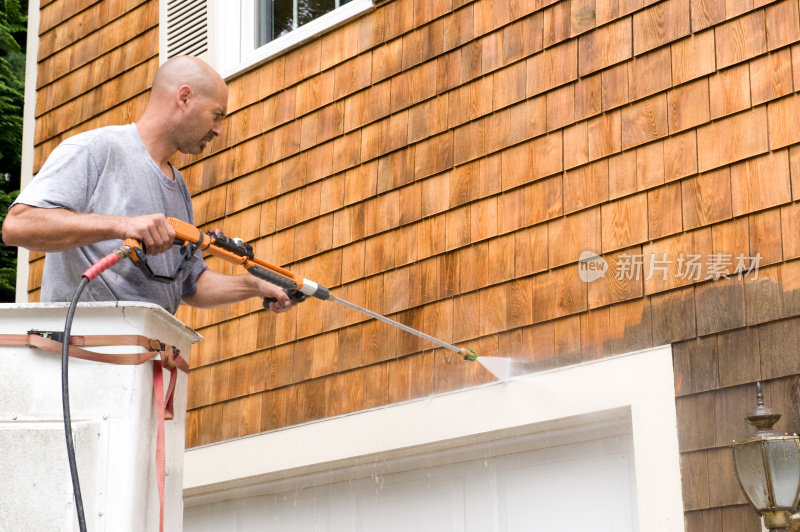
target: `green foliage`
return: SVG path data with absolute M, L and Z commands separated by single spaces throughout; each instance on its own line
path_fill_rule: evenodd
M 16 248 L 7 246 L 0 242 L 0 302 L 13 302 L 15 298 L 16 274 L 16 260 L 17 252 Z M 0 190 L 0 224 L 2 224 L 8 209 L 19 193 L 18 189 L 11 192 Z
M 19 193 L 24 93 L 26 21 L 27 0 L 0 0 L 0 224 L 3 221 L 10 205 Z M 16 280 L 16 260 L 17 250 L 6 246 L 0 242 L 0 302 L 14 301 Z

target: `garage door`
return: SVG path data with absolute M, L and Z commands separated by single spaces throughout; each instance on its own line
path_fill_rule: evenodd
M 237 531 L 378 531 L 382 532 L 511 531 L 630 532 L 638 530 L 637 525 L 632 445 L 629 431 L 610 435 L 606 429 L 581 430 L 581 437 L 558 437 L 559 445 L 553 445 L 553 438 L 514 438 L 455 451 L 428 455 L 390 464 L 377 463 L 366 470 L 353 471 L 350 480 L 325 482 L 325 475 L 293 480 L 290 490 L 285 482 L 274 492 L 187 508 L 184 515 L 184 532 Z

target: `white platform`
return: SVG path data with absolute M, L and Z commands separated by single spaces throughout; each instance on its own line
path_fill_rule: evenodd
M 159 504 L 155 472 L 155 415 L 152 386 L 152 361 L 135 367 L 86 361 L 71 358 L 69 369 L 71 413 L 82 494 L 88 530 L 96 531 L 127 531 L 158 530 Z M 0 531 L 52 530 L 67 531 L 78 530 L 65 443 L 61 402 L 61 363 L 59 354 L 26 347 L 0 347 L 0 373 L 3 391 L 0 395 L 0 466 L 3 472 L 0 484 Z M 107 334 L 132 334 L 146 336 L 177 347 L 183 358 L 188 360 L 191 344 L 202 340 L 200 336 L 157 305 L 131 302 L 81 303 L 76 311 L 72 335 Z M 182 486 L 187 376 L 180 371 L 174 401 L 175 419 L 165 423 L 166 445 L 165 530 L 180 530 L 182 525 Z M 0 334 L 23 334 L 32 329 L 63 331 L 68 304 L 0 304 Z M 112 352 L 110 348 L 94 348 L 99 351 Z M 165 371 L 165 387 L 169 381 Z

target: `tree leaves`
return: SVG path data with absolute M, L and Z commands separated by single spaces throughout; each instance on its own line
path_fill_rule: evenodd
M 24 14 L 27 10 L 27 0 L 20 4 L 20 0 L 0 0 L 0 225 L 4 219 L 9 207 L 18 194 L 20 174 L 23 115 L 25 63 L 25 51 L 27 20 Z M 16 248 L 6 246 L 0 242 L 0 302 L 14 301 L 16 281 Z

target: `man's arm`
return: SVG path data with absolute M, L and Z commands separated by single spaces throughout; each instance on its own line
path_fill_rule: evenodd
M 61 208 L 41 208 L 17 203 L 9 210 L 2 227 L 3 242 L 11 246 L 19 246 L 35 251 L 58 252 L 106 240 L 134 238 L 142 242 L 149 254 L 156 255 L 165 252 L 173 246 L 175 232 L 163 214 L 152 214 L 129 217 L 97 214 L 82 214 Z
M 279 300 L 270 304 L 270 309 L 276 312 L 283 312 L 295 306 L 295 302 L 288 298 L 285 292 L 279 287 L 248 274 L 234 275 L 228 275 L 206 269 L 198 278 L 196 282 L 197 290 L 192 296 L 184 297 L 182 301 L 192 306 L 202 308 L 211 308 L 236 302 L 253 297 L 265 298 L 269 297 Z

